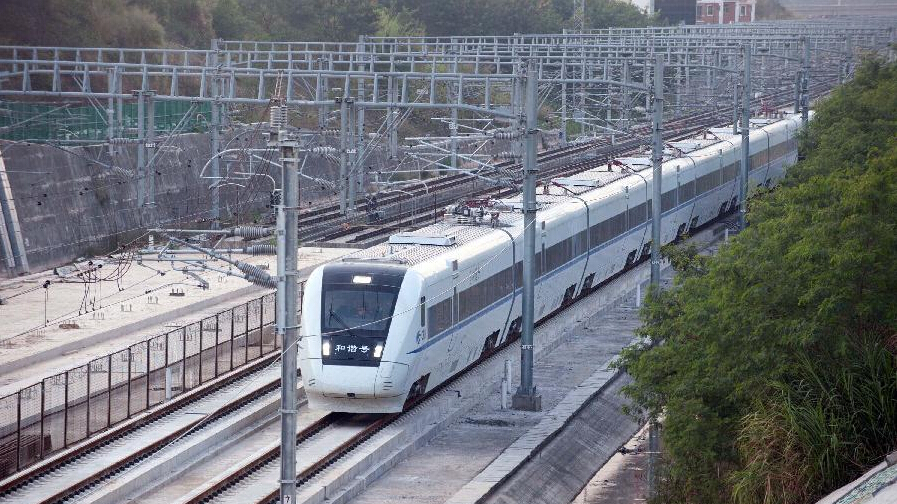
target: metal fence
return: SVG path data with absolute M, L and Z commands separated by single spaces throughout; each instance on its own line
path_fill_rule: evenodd
M 71 104 L 47 104 L 0 101 L 0 139 L 16 141 L 51 141 L 57 143 L 95 141 L 104 142 L 108 134 L 108 118 L 105 110 L 96 107 Z M 196 104 L 190 117 L 183 119 L 185 114 L 191 110 L 191 103 L 175 101 L 157 101 L 154 107 L 154 129 L 157 134 L 164 134 L 172 131 L 184 119 L 180 132 L 195 132 L 206 131 L 209 122 L 211 105 L 204 103 Z M 115 133 L 117 137 L 136 139 L 137 135 L 137 103 L 123 103 L 121 109 L 121 129 Z
M 202 320 L 135 344 L 126 349 L 93 360 L 86 365 L 70 369 L 0 399 L 0 478 L 4 478 L 51 455 L 171 398 L 188 391 L 241 365 L 279 350 L 280 345 L 275 333 L 275 294 L 271 293 Z

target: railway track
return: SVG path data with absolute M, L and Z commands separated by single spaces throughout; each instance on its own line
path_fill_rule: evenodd
M 301 486 L 323 470 L 336 462 L 397 418 L 400 414 L 384 415 L 374 415 L 330 413 L 309 425 L 297 434 L 297 485 Z M 246 459 L 245 463 L 217 476 L 199 487 L 178 502 L 196 504 L 209 502 L 224 503 L 251 503 L 274 502 L 279 496 L 280 449 L 278 444 L 258 451 Z
M 212 431 L 218 426 L 232 421 L 252 408 L 266 409 L 275 414 L 280 395 L 279 368 L 270 364 L 276 360 L 275 355 L 256 362 L 227 376 L 223 382 L 169 402 L 162 408 L 150 411 L 143 417 L 136 417 L 134 422 L 122 425 L 22 472 L 0 485 L 0 503 L 23 503 L 38 504 L 77 501 L 82 497 L 93 493 L 122 475 L 168 451 L 173 451 Z

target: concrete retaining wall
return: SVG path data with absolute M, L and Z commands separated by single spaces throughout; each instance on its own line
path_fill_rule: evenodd
M 157 154 L 151 174 L 155 181 L 155 207 L 140 209 L 137 204 L 136 146 L 119 146 L 115 155 L 110 156 L 105 146 L 78 147 L 66 149 L 45 145 L 0 141 L 0 153 L 6 173 L 0 175 L 9 186 L 10 204 L 14 205 L 29 268 L 33 272 L 65 264 L 77 258 L 108 253 L 142 234 L 147 227 L 176 227 L 184 223 L 209 221 L 210 217 L 212 180 L 200 178 L 200 172 L 211 154 L 208 134 L 187 134 L 179 136 Z M 255 177 L 249 180 L 232 173 L 231 180 L 242 185 L 228 184 L 220 189 L 221 216 L 225 223 L 239 216 L 241 224 L 265 217 L 272 184 L 268 177 Z M 225 135 L 221 146 L 251 145 L 261 146 L 261 137 L 257 134 L 254 141 L 247 136 Z M 303 204 L 329 197 L 329 192 L 310 184 L 303 184 Z M 3 247 L 0 252 L 0 277 L 24 273 L 7 265 L 8 247 Z M 320 163 L 305 168 L 307 173 L 332 177 L 330 165 Z M 268 165 L 261 170 L 279 180 L 279 168 Z M 221 162 L 221 174 L 242 169 Z M 280 155 L 274 155 L 271 160 L 278 161 Z
M 69 263 L 77 258 L 109 253 L 141 235 L 147 227 L 175 227 L 192 222 L 199 226 L 210 219 L 212 180 L 199 176 L 211 153 L 209 135 L 196 133 L 180 135 L 159 150 L 150 173 L 155 183 L 155 207 L 139 208 L 137 203 L 136 144 L 118 146 L 112 156 L 104 145 L 64 148 L 41 144 L 0 141 L 0 188 L 4 183 L 8 188 L 1 196 L 4 236 L 8 237 L 0 245 L 0 276 L 23 274 L 23 265 L 10 266 L 12 257 L 21 259 L 22 254 L 16 252 L 16 244 L 24 248 L 27 270 L 34 272 Z M 222 224 L 252 222 L 266 217 L 272 183 L 270 178 L 260 176 L 249 179 L 233 172 L 245 171 L 245 165 L 231 167 L 222 161 L 221 172 L 231 182 L 219 188 Z M 336 202 L 336 193 L 332 188 L 301 178 L 301 206 L 307 206 L 329 200 Z M 330 181 L 337 180 L 338 166 L 334 161 L 310 156 L 302 168 L 302 174 Z M 222 149 L 243 146 L 263 147 L 263 138 L 252 129 L 238 134 L 223 134 Z M 366 157 L 362 167 L 367 184 L 374 180 L 376 172 L 393 163 L 383 150 L 375 150 Z M 280 180 L 280 168 L 256 161 L 253 169 Z M 14 228 L 15 223 L 21 232 L 17 243 L 7 243 Z M 509 146 L 500 141 L 486 150 L 496 151 Z M 271 161 L 279 161 L 279 154 L 273 154 Z M 9 205 L 17 217 L 10 218 Z M 388 170 L 383 170 L 384 179 L 389 177 Z

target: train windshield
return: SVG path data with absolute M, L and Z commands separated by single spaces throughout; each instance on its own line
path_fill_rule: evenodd
M 325 333 L 346 332 L 359 336 L 385 336 L 389 327 L 398 292 L 396 287 L 370 285 L 349 285 L 333 284 L 326 287 L 323 293 L 322 318 L 322 328 Z

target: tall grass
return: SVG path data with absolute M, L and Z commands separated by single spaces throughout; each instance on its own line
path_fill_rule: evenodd
M 879 338 L 866 338 L 852 344 L 848 352 L 824 357 L 805 355 L 795 375 L 802 378 L 772 385 L 770 394 L 757 400 L 752 412 L 742 419 L 737 444 L 743 467 L 730 475 L 733 500 L 739 504 L 794 504 L 810 502 L 862 473 L 863 469 L 877 462 L 897 445 L 897 365 L 894 354 L 884 347 Z

